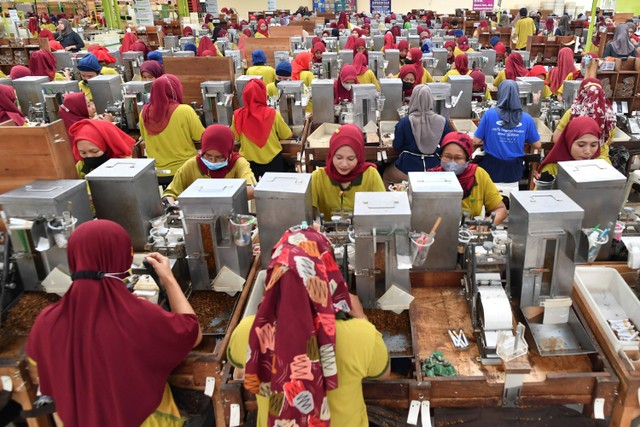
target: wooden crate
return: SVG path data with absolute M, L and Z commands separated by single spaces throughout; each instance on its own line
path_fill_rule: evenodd
M 252 67 L 252 52 L 259 49 L 264 51 L 267 59 L 267 65 L 275 67 L 274 51 L 284 51 L 291 52 L 291 45 L 289 37 L 284 37 L 254 38 L 247 38 L 245 42 L 247 65 Z
M 183 95 L 183 102 L 188 103 L 195 102 L 199 106 L 203 103 L 200 85 L 202 82 L 211 80 L 220 81 L 226 80 L 231 81 L 232 90 L 235 90 L 235 78 L 232 59 L 228 57 L 166 57 L 163 62 L 164 68 L 166 73 L 173 74 L 179 78 L 183 85 L 184 90 Z
M 291 26 L 272 27 L 269 31 L 270 38 L 283 38 L 298 37 L 302 37 L 303 33 L 302 32 L 302 25 L 289 25 Z

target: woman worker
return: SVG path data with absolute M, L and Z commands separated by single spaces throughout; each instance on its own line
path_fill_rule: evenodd
M 417 73 L 414 65 L 413 64 L 409 65 L 405 65 L 401 67 L 398 76 L 402 81 L 403 99 L 403 103 L 407 103 L 411 97 L 413 91 L 415 87 L 419 84 L 416 80 L 416 75 Z
M 266 65 L 267 59 L 265 54 L 263 50 L 256 50 L 252 52 L 252 66 L 247 69 L 246 75 L 257 75 L 262 76 L 265 85 L 275 82 L 275 70 L 271 66 Z
M 429 83 L 433 83 L 435 81 L 431 75 L 428 70 L 426 70 L 422 64 L 422 50 L 419 48 L 411 48 L 405 60 L 405 64 L 414 64 L 416 71 L 416 81 L 421 84 Z
M 506 65 L 505 69 L 500 71 L 497 75 L 493 83 L 496 88 L 506 79 L 516 81 L 517 77 L 523 77 L 528 76 L 529 70 L 524 66 L 524 62 L 522 57 L 519 52 L 513 52 L 506 58 Z
M 56 57 L 49 51 L 38 50 L 31 53 L 29 60 L 29 68 L 33 76 L 47 76 L 50 81 L 62 81 L 66 78 L 61 74 L 56 72 Z
M 402 66 L 406 64 L 406 60 L 409 50 L 409 45 L 407 40 L 402 40 L 398 42 L 397 48 L 399 51 L 399 60 L 400 66 Z
M 292 72 L 292 66 L 290 62 L 286 61 L 281 61 L 276 67 L 276 79 L 274 83 L 270 83 L 266 86 L 267 94 L 268 98 L 275 97 L 279 97 L 278 83 L 283 81 L 287 81 L 291 80 Z
M 63 46 L 66 51 L 77 52 L 85 46 L 84 42 L 80 36 L 75 32 L 73 30 L 68 20 L 63 18 L 58 21 L 57 28 L 58 32 L 54 34 L 56 40 Z
M 234 330 L 227 349 L 228 360 L 238 369 L 244 369 L 244 387 L 256 395 L 258 406 L 257 426 L 278 425 L 291 425 L 368 427 L 369 423 L 362 391 L 362 379 L 383 379 L 389 373 L 389 359 L 387 350 L 381 335 L 367 320 L 358 298 L 351 295 L 335 260 L 330 241 L 322 234 L 309 228 L 304 230 L 287 230 L 276 245 L 266 278 L 268 284 L 255 316 L 245 317 Z M 302 406 L 303 401 L 310 404 Z
M 88 80 L 99 75 L 118 75 L 118 73 L 115 69 L 103 66 L 100 65 L 96 56 L 92 54 L 87 54 L 78 61 L 77 65 L 82 81 L 78 84 L 81 90 L 89 100 L 93 101 L 93 97 L 88 82 Z
M 163 65 L 159 62 L 154 60 L 148 60 L 143 62 L 140 66 L 140 71 L 142 80 L 147 81 L 153 81 L 162 76 L 164 73 Z
M 96 111 L 94 103 L 88 100 L 83 92 L 72 92 L 65 95 L 63 103 L 60 106 L 58 113 L 64 124 L 68 135 L 69 135 L 69 142 L 72 148 L 74 145 L 74 138 L 69 132 L 70 128 L 76 123 L 82 120 L 98 118 L 104 120 L 112 122 L 114 117 L 110 114 L 105 114 L 100 117 L 96 117 Z M 75 160 L 80 160 L 77 156 Z
M 565 80 L 573 80 L 577 73 L 574 62 L 574 51 L 570 48 L 565 47 L 559 50 L 557 66 L 550 71 L 548 77 L 551 92 L 561 100 L 563 91 L 563 84 Z
M 312 50 L 311 51 L 313 55 L 313 62 L 317 64 L 321 64 L 322 62 L 322 53 L 326 52 L 326 47 L 324 43 L 322 42 L 316 42 L 313 46 Z
M 506 48 L 504 44 L 500 41 L 500 37 L 498 36 L 492 36 L 490 40 L 490 43 L 495 51 L 496 51 L 496 60 L 497 62 L 501 62 L 504 58 L 506 55 Z
M 26 124 L 26 119 L 16 104 L 16 96 L 15 91 L 12 86 L 0 85 L 0 123 L 8 121 L 14 122 L 16 126 L 22 126 Z
M 629 34 L 629 25 L 621 23 L 615 28 L 613 39 L 607 43 L 604 49 L 603 56 L 604 58 L 609 57 L 619 58 L 634 57 L 638 56 L 637 53 L 639 48 L 633 44 Z
M 194 142 L 199 141 L 204 129 L 196 112 L 188 105 L 182 104 L 183 87 L 180 81 L 175 75 L 165 74 L 153 82 L 149 104 L 144 105 L 140 118 L 139 124 L 141 137 L 145 142 L 147 156 L 156 160 L 156 169 L 163 171 L 158 177 L 159 184 L 164 186 L 168 185 L 179 168 L 188 160 L 196 156 L 197 154 Z
M 49 41 L 49 46 L 51 50 L 51 51 L 55 51 L 64 50 L 64 47 L 59 43 L 61 42 L 56 41 L 54 36 L 52 32 L 48 29 L 42 29 L 40 33 L 39 34 L 39 38 L 47 38 Z
M 270 36 L 269 37 L 268 27 L 266 22 L 264 19 L 260 19 L 258 22 L 257 26 L 257 30 L 254 37 L 257 38 L 269 38 Z
M 365 161 L 364 138 L 362 132 L 356 125 L 348 124 L 342 126 L 334 132 L 330 139 L 329 148 L 325 167 L 314 171 L 311 178 L 312 192 L 312 204 L 317 214 L 323 214 L 325 219 L 330 219 L 333 212 L 340 211 L 353 211 L 356 192 L 367 192 L 386 191 L 383 182 L 374 164 Z
M 456 48 L 456 43 L 452 40 L 447 40 L 444 45 L 444 47 L 447 51 L 447 63 L 449 64 L 453 64 L 455 59 L 454 52 Z
M 70 127 L 69 132 L 74 141 L 72 145 L 72 152 L 77 162 L 76 167 L 79 179 L 84 179 L 85 175 L 103 164 L 108 160 L 112 158 L 127 158 L 131 157 L 135 140 L 125 133 L 112 123 L 107 121 L 99 120 L 84 119 L 79 121 Z
M 243 94 L 244 107 L 237 109 L 234 113 L 231 128 L 234 134 L 235 139 L 240 141 L 240 154 L 248 160 L 255 175 L 259 180 L 265 172 L 283 172 L 287 170 L 287 166 L 283 156 L 280 141 L 291 137 L 292 133 L 282 117 L 279 111 L 267 106 L 266 97 L 266 87 L 264 81 L 257 79 L 252 79 L 245 86 Z
M 536 77 L 544 81 L 548 80 L 547 79 L 547 73 L 546 68 L 542 65 L 534 65 L 526 76 L 531 77 Z M 543 88 L 542 97 L 545 98 L 549 98 L 552 94 L 549 87 L 546 83 Z
M 491 100 L 491 96 L 486 81 L 485 75 L 480 69 L 476 69 L 470 73 L 470 76 L 473 80 L 472 88 L 473 94 L 472 99 L 473 101 L 482 102 L 486 101 Z
M 498 101 L 496 106 L 488 110 L 483 116 L 474 135 L 474 145 L 483 145 L 485 153 L 481 160 L 477 162 L 489 175 L 494 183 L 512 183 L 517 191 L 517 182 L 523 177 L 524 167 L 524 149 L 525 143 L 529 143 L 534 148 L 541 148 L 540 136 L 533 118 L 527 113 L 522 111 L 517 83 L 511 80 L 505 80 L 501 85 L 498 91 Z
M 468 38 L 465 36 L 461 36 L 457 41 L 457 45 L 454 51 L 454 58 L 461 54 L 465 54 L 467 53 L 474 52 L 474 49 L 470 48 Z
M 484 207 L 486 217 L 495 212 L 494 224 L 500 224 L 507 218 L 507 210 L 502 197 L 489 175 L 482 167 L 469 163 L 473 149 L 473 141 L 466 133 L 456 132 L 450 132 L 441 143 L 441 161 L 440 166 L 429 170 L 433 172 L 449 171 L 455 173 L 463 189 L 462 210 L 472 217 L 480 216 Z
M 354 56 L 353 65 L 356 70 L 358 80 L 360 84 L 374 84 L 378 93 L 380 90 L 380 86 L 378 80 L 375 75 L 373 71 L 369 69 L 368 65 L 368 61 L 366 57 L 363 53 L 358 53 Z
M 455 67 L 453 67 L 441 78 L 440 82 L 448 82 L 449 76 L 462 75 L 469 75 L 471 72 L 468 65 L 468 59 L 467 55 L 463 53 L 455 57 L 454 62 Z
M 234 152 L 234 136 L 232 131 L 226 126 L 215 124 L 206 128 L 202 136 L 200 154 L 184 163 L 177 172 L 172 182 L 163 193 L 163 199 L 168 206 L 175 205 L 175 201 L 182 192 L 186 189 L 196 180 L 202 178 L 224 178 L 231 179 L 236 178 L 245 179 L 247 183 L 247 195 L 249 199 L 253 199 L 253 186 L 256 182 L 248 161 L 238 153 Z
M 352 65 L 344 65 L 340 71 L 338 79 L 334 83 L 334 105 L 338 105 L 342 102 L 352 102 L 353 96 L 352 86 L 359 83 L 356 70 Z
M 385 169 L 383 177 L 385 188 L 394 183 L 398 183 L 408 179 L 408 173 L 413 171 L 422 172 L 440 165 L 437 150 L 442 138 L 451 131 L 447 120 L 433 111 L 434 103 L 432 93 L 428 85 L 419 85 L 414 88 L 409 105 L 408 115 L 402 118 L 395 127 L 393 145 L 394 150 L 401 154 L 396 162 Z
M 167 312 L 157 305 L 141 299 L 131 293 L 122 281 L 129 273 L 133 259 L 131 238 L 121 226 L 108 220 L 93 220 L 80 225 L 69 238 L 67 251 L 73 283 L 60 301 L 44 309 L 38 316 L 31 330 L 26 348 L 31 364 L 37 368 L 41 391 L 55 400 L 57 411 L 65 426 L 96 426 L 105 424 L 123 426 L 160 426 L 171 420 L 182 426 L 180 415 L 167 382 L 168 376 L 200 341 L 202 336 L 197 317 L 172 274 L 168 258 L 156 253 L 148 254 L 146 259 L 152 265 L 165 289 L 173 312 Z

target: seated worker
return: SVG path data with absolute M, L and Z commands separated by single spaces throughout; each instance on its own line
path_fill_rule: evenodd
M 313 62 L 317 64 L 321 64 L 322 62 L 322 53 L 326 52 L 326 48 L 325 43 L 324 43 L 320 41 L 314 44 L 312 49 L 311 52 L 313 55 Z
M 359 83 L 356 70 L 352 65 L 344 65 L 340 71 L 338 78 L 334 83 L 334 105 L 340 104 L 342 102 L 352 102 L 353 96 L 352 85 Z
M 627 24 L 619 23 L 614 31 L 613 39 L 606 43 L 603 53 L 603 58 L 609 57 L 620 58 L 634 57 L 639 56 L 638 53 L 640 48 L 636 45 L 630 35 L 635 33 L 634 29 Z
M 490 39 L 490 43 L 493 48 L 496 52 L 496 61 L 500 63 L 506 56 L 506 48 L 504 44 L 500 41 L 500 37 L 498 36 L 492 36 Z
M 183 87 L 180 81 L 175 75 L 165 74 L 153 82 L 151 91 L 150 100 L 143 108 L 139 122 L 140 134 L 145 143 L 146 152 L 148 157 L 156 160 L 156 170 L 167 171 L 158 174 L 158 180 L 159 184 L 166 187 L 170 183 L 178 169 L 188 160 L 196 156 L 197 152 L 194 143 L 200 140 L 204 129 L 198 115 L 190 105 L 182 104 Z
M 94 119 L 94 118 L 113 122 L 113 115 L 106 113 L 100 117 L 96 117 L 96 111 L 94 103 L 88 100 L 83 92 L 70 92 L 65 95 L 63 102 L 60 106 L 58 113 L 64 124 L 68 135 L 69 135 L 69 143 L 73 149 L 74 143 L 74 137 L 69 134 L 70 128 L 76 123 L 85 119 Z M 75 160 L 79 160 L 77 156 Z
M 536 77 L 544 81 L 548 80 L 547 79 L 547 73 L 546 68 L 542 65 L 534 65 L 526 76 L 531 77 Z M 543 89 L 542 96 L 544 99 L 549 98 L 552 94 L 551 90 L 547 84 L 545 84 Z
M 268 26 L 265 20 L 263 19 L 259 19 L 257 27 L 256 32 L 254 36 L 256 38 L 269 38 L 270 36 L 268 30 Z
M 153 60 L 158 62 L 161 64 L 163 64 L 163 58 L 162 53 L 156 50 L 149 52 L 148 56 L 147 54 L 147 59 L 149 60 Z
M 73 30 L 68 20 L 63 18 L 58 20 L 57 28 L 58 32 L 54 34 L 55 39 L 63 46 L 66 51 L 77 52 L 85 46 L 84 42 L 78 33 Z
M 300 52 L 293 61 L 292 66 L 292 71 L 291 80 L 296 80 L 303 81 L 307 91 L 310 94 L 312 82 L 314 78 L 314 74 L 310 71 L 313 62 L 313 54 L 309 52 Z M 312 112 L 312 103 L 310 99 L 306 108 L 306 112 Z
M 408 54 L 409 50 L 409 45 L 407 40 L 402 40 L 398 42 L 397 48 L 399 51 L 399 65 L 402 66 L 406 64 L 406 58 Z
M 454 58 L 461 54 L 465 54 L 467 53 L 474 52 L 474 49 L 470 48 L 468 38 L 465 36 L 463 36 L 457 39 L 457 45 L 454 50 Z
M 66 426 L 103 426 L 105 421 L 114 426 L 161 426 L 172 420 L 174 426 L 182 426 L 183 422 L 167 382 L 169 375 L 201 340 L 202 335 L 197 317 L 172 273 L 168 258 L 156 253 L 147 254 L 146 260 L 152 265 L 165 289 L 172 312 L 167 312 L 160 306 L 139 298 L 128 290 L 122 279 L 129 275 L 133 259 L 132 242 L 124 228 L 112 221 L 98 219 L 79 225 L 69 238 L 67 251 L 72 284 L 60 301 L 46 307 L 38 316 L 31 330 L 25 349 L 32 367 L 36 368 L 42 393 L 54 398 L 57 413 Z
M 19 107 L 16 104 L 17 97 L 14 89 L 12 86 L 4 85 L 0 85 L 0 123 L 8 121 L 14 122 L 16 126 L 21 126 L 25 125 L 27 121 Z
M 423 54 L 420 48 L 411 48 L 405 60 L 405 64 L 413 64 L 416 68 L 416 81 L 422 84 L 428 83 L 432 83 L 435 81 L 429 72 L 429 71 L 424 68 L 422 64 L 422 58 Z
M 324 218 L 328 220 L 334 211 L 353 211 L 356 192 L 367 192 L 386 191 L 381 177 L 375 165 L 365 160 L 364 137 L 362 132 L 356 125 L 348 124 L 342 126 L 334 132 L 330 139 L 326 164 L 324 168 L 316 169 L 311 175 L 312 195 L 312 204 L 317 214 L 324 214 Z
M 600 154 L 600 139 L 602 131 L 596 120 L 587 116 L 580 116 L 571 120 L 561 134 L 551 150 L 544 158 L 538 169 L 538 173 L 542 181 L 550 181 L 558 175 L 558 168 L 557 163 L 562 161 L 585 160 L 597 158 Z
M 292 72 L 292 67 L 291 63 L 287 61 L 284 61 L 279 63 L 276 67 L 276 81 L 267 85 L 266 84 L 267 94 L 268 97 L 279 97 L 279 91 L 277 87 L 278 83 L 282 81 L 286 81 L 291 80 Z
M 56 57 L 49 51 L 38 50 L 31 53 L 29 60 L 29 68 L 33 76 L 47 76 L 50 81 L 64 81 L 65 77 L 61 74 L 56 72 Z
M 47 38 L 49 42 L 49 46 L 51 50 L 51 51 L 55 51 L 64 50 L 64 47 L 59 43 L 61 42 L 56 41 L 54 36 L 50 29 L 42 29 L 42 30 L 39 34 L 39 38 Z M 55 30 L 55 25 L 54 28 Z
M 88 82 L 88 80 L 99 75 L 118 75 L 118 73 L 115 69 L 103 66 L 100 65 L 96 56 L 92 54 L 87 54 L 78 61 L 77 65 L 82 81 L 78 84 L 81 90 L 90 101 L 93 101 L 93 97 Z
M 417 85 L 413 91 L 409 105 L 408 115 L 402 118 L 395 127 L 393 145 L 394 150 L 400 154 L 396 162 L 385 169 L 383 176 L 384 187 L 388 188 L 390 184 L 401 182 L 408 179 L 408 173 L 413 171 L 424 172 L 439 165 L 440 161 L 437 152 L 440 142 L 451 130 L 447 120 L 433 111 L 434 102 L 431 90 L 428 85 Z
M 246 75 L 253 75 L 262 76 L 265 85 L 275 82 L 275 78 L 276 74 L 274 69 L 266 64 L 267 61 L 266 56 L 263 50 L 256 50 L 252 52 L 252 66 L 247 69 Z
M 186 43 L 183 48 L 183 51 L 189 51 L 194 53 L 194 56 L 196 56 L 197 52 L 197 47 L 195 44 L 191 43 Z
M 486 101 L 491 100 L 490 92 L 487 84 L 486 83 L 486 75 L 478 68 L 470 73 L 470 77 L 473 79 L 473 83 L 472 88 L 473 92 L 472 101 L 482 102 Z
M 447 63 L 449 64 L 453 64 L 455 59 L 454 52 L 456 48 L 456 43 L 452 40 L 447 40 L 444 45 L 444 48 L 447 49 Z
M 463 53 L 456 56 L 454 60 L 454 64 L 448 72 L 441 78 L 440 82 L 448 82 L 449 76 L 456 75 L 468 75 L 472 72 L 469 68 L 467 55 Z
M 524 77 L 529 74 L 529 70 L 524 66 L 524 62 L 522 57 L 519 52 L 513 52 L 506 58 L 506 64 L 505 69 L 500 71 L 497 75 L 493 84 L 497 89 L 501 83 L 506 79 L 516 81 L 517 77 Z
M 409 102 L 413 91 L 415 87 L 419 84 L 416 80 L 416 76 L 417 72 L 413 64 L 401 66 L 398 76 L 402 81 L 403 98 L 403 102 L 405 103 Z
M 131 157 L 133 148 L 135 144 L 135 140 L 121 130 L 115 125 L 107 121 L 99 120 L 83 119 L 71 126 L 68 133 L 73 137 L 74 141 L 72 148 L 72 152 L 77 162 L 76 165 L 77 174 L 80 179 L 84 179 L 85 175 L 103 164 L 108 160 L 112 158 L 127 158 Z
M 505 220 L 508 214 L 502 197 L 486 171 L 477 165 L 469 163 L 473 149 L 473 141 L 466 133 L 456 132 L 450 132 L 441 143 L 441 161 L 440 166 L 429 170 L 433 172 L 450 171 L 456 174 L 463 190 L 462 211 L 468 213 L 472 217 L 480 216 L 484 207 L 486 217 L 495 212 L 494 224 L 500 224 Z
M 368 52 L 365 39 L 359 37 L 355 39 L 353 50 L 353 53 L 354 59 L 357 54 L 357 53 L 361 53 L 366 57 L 368 62 Z
M 573 49 L 564 47 L 559 50 L 557 66 L 549 71 L 548 78 L 551 92 L 558 97 L 558 101 L 562 99 L 563 87 L 564 81 L 569 80 L 574 80 L 577 75 L 577 72 L 574 61 L 574 54 Z
M 169 206 L 175 205 L 176 198 L 196 180 L 202 178 L 224 178 L 231 179 L 236 178 L 245 179 L 247 183 L 247 195 L 249 199 L 253 199 L 253 186 L 256 181 L 248 161 L 238 153 L 234 152 L 234 134 L 226 125 L 215 124 L 206 128 L 202 136 L 200 154 L 184 163 L 178 170 L 171 183 L 162 194 L 163 198 Z
M 523 177 L 524 169 L 524 149 L 525 143 L 529 143 L 534 148 L 541 148 L 540 136 L 533 118 L 527 113 L 522 111 L 517 83 L 511 80 L 505 80 L 499 88 L 497 105 L 488 110 L 483 116 L 474 135 L 474 145 L 483 145 L 485 154 L 477 163 L 485 169 L 494 183 L 517 183 Z
M 244 369 L 244 387 L 256 395 L 258 407 L 257 427 L 292 425 L 368 427 L 369 423 L 362 388 L 362 379 L 386 379 L 390 370 L 390 360 L 382 335 L 367 320 L 357 296 L 349 294 L 346 283 L 335 261 L 331 244 L 323 234 L 310 228 L 303 230 L 286 230 L 273 252 L 274 257 L 267 271 L 267 286 L 255 316 L 244 317 L 232 333 L 227 350 L 227 359 L 238 369 Z M 307 410 L 300 410 L 303 398 L 310 403 Z M 306 368 L 302 374 L 295 367 L 299 365 Z
M 373 71 L 369 69 L 368 64 L 368 60 L 366 56 L 362 53 L 358 53 L 354 56 L 353 65 L 356 70 L 358 81 L 361 84 L 374 84 L 378 93 L 380 90 L 380 86 L 378 80 L 375 75 Z
M 154 60 L 148 60 L 143 62 L 140 66 L 140 71 L 142 80 L 147 81 L 153 81 L 155 80 L 164 74 L 164 69 L 162 63 L 158 62 Z
M 243 96 L 244 106 L 234 111 L 231 128 L 234 134 L 235 139 L 240 141 L 240 154 L 248 160 L 256 178 L 260 179 L 265 172 L 285 172 L 287 168 L 286 162 L 282 154 L 282 146 L 280 141 L 291 137 L 292 133 L 282 117 L 280 112 L 267 106 L 266 97 L 266 87 L 263 81 L 258 79 L 252 79 L 245 85 Z

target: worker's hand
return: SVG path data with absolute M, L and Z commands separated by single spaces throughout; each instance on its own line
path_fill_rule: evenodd
M 170 215 L 174 214 L 178 214 L 180 209 L 178 205 L 168 205 L 165 209 L 165 214 Z
M 364 312 L 362 304 L 359 299 L 357 295 L 351 294 L 349 294 L 351 305 L 351 309 L 350 313 L 349 313 L 351 317 L 356 318 L 367 319 L 367 317 Z
M 63 74 L 66 80 L 71 80 L 71 71 L 69 69 L 65 69 L 63 72 Z
M 154 252 L 147 255 L 146 259 L 156 272 L 159 278 L 163 283 L 163 285 L 168 282 L 165 279 L 173 277 L 170 264 L 168 258 L 156 252 Z
M 74 46 L 67 46 L 66 48 L 65 46 L 65 51 L 69 51 L 74 49 L 76 47 Z
M 114 118 L 112 114 L 110 113 L 104 113 L 101 118 L 103 120 L 108 121 L 113 123 L 114 122 Z

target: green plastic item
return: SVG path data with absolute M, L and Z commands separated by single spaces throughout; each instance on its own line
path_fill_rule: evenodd
M 422 362 L 422 371 L 424 375 L 428 377 L 445 376 L 457 376 L 457 372 L 454 366 L 448 361 L 444 358 L 443 354 L 439 351 L 434 351 L 431 356 L 430 356 Z

